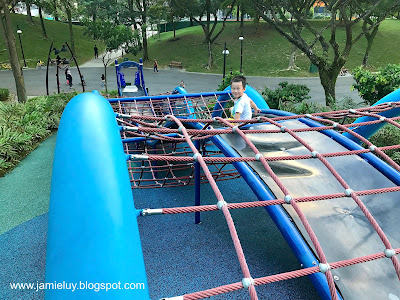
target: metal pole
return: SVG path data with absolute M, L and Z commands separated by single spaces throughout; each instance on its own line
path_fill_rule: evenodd
M 84 83 L 82 77 L 79 67 L 79 66 L 75 58 L 74 54 L 71 49 L 67 42 L 65 42 L 69 50 L 76 65 L 80 78 L 83 91 L 84 93 L 85 91 Z
M 54 42 L 52 42 L 50 47 L 48 56 L 46 72 L 46 87 L 47 95 L 49 95 L 49 85 L 48 78 L 49 70 L 49 66 L 51 58 L 51 54 L 53 43 Z
M 60 87 L 59 72 L 59 62 L 60 61 L 56 60 L 57 69 L 56 73 L 57 87 L 58 95 L 60 92 Z
M 17 32 L 18 33 L 20 45 L 23 58 L 24 62 L 25 69 L 27 67 L 24 54 L 22 43 L 21 38 L 21 33 Z M 20 31 L 19 26 L 17 26 L 18 31 Z
M 240 37 L 241 43 L 241 53 L 240 68 L 240 73 L 242 73 L 243 56 L 243 37 Z
M 224 50 L 224 55 L 223 70 L 223 79 L 225 79 L 225 73 L 226 59 L 226 49 L 227 51 L 226 47 L 226 43 L 225 41 Z
M 199 163 L 197 162 L 194 163 L 195 169 L 195 206 L 200 206 L 201 202 L 200 193 L 200 185 L 201 181 L 200 174 L 200 170 L 201 168 Z M 200 214 L 200 212 L 195 212 L 195 224 L 197 224 L 201 223 Z M 199 140 L 196 140 L 194 143 L 197 150 L 200 152 L 200 145 L 201 145 Z

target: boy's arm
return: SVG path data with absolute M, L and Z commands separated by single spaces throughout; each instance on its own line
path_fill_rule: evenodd
M 237 112 L 236 112 L 234 116 L 235 121 L 236 120 L 240 120 L 241 113 Z
M 254 102 L 254 101 L 250 99 L 250 105 L 255 111 L 255 113 L 260 113 L 261 111 Z

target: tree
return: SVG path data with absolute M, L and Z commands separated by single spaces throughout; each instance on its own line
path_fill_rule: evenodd
M 106 93 L 108 92 L 107 85 L 107 65 L 112 61 L 111 53 L 118 50 L 118 49 L 123 48 L 126 53 L 128 53 L 136 51 L 137 40 L 138 36 L 133 33 L 131 29 L 123 25 L 115 25 L 109 21 L 104 21 L 98 20 L 95 22 L 88 20 L 82 21 L 87 28 L 86 33 L 92 36 L 96 35 L 98 40 L 102 41 L 106 47 L 106 51 L 101 55 L 101 59 L 103 63 L 104 68 L 105 82 Z
M 17 52 L 16 43 L 14 32 L 15 32 L 10 15 L 9 4 L 6 0 L 0 0 L 0 30 L 4 39 L 9 57 L 13 73 L 16 86 L 18 101 L 21 102 L 26 102 L 27 98 L 22 69 L 19 60 Z
M 382 21 L 389 15 L 391 15 L 393 10 L 399 8 L 399 5 L 391 5 L 392 0 L 386 0 L 378 6 L 376 10 L 372 11 L 371 14 L 366 16 L 363 21 L 362 29 L 365 34 L 365 37 L 367 41 L 367 46 L 364 55 L 362 63 L 363 67 L 368 67 L 368 62 L 369 54 L 375 37 L 376 37 L 379 27 Z M 369 4 L 372 0 L 366 0 L 362 3 L 359 5 L 362 7 Z M 389 6 L 390 10 L 387 10 Z
M 67 17 L 69 27 L 70 39 L 72 52 L 73 52 L 76 57 L 75 45 L 74 40 L 74 36 L 72 22 L 72 12 L 74 8 L 74 4 L 73 4 L 72 0 L 61 0 L 61 3 L 65 10 Z
M 319 70 L 320 80 L 325 92 L 326 104 L 328 106 L 335 104 L 335 87 L 337 78 L 349 55 L 353 45 L 366 33 L 363 31 L 358 34 L 354 34 L 354 26 L 375 12 L 385 0 L 377 0 L 363 7 L 359 5 L 357 0 L 322 0 L 332 15 L 330 19 L 322 28 L 317 26 L 307 18 L 308 14 L 316 0 L 295 0 L 291 1 L 283 0 L 253 0 L 259 13 L 265 21 L 270 24 L 291 43 L 301 50 Z M 339 25 L 339 16 L 343 23 L 346 38 L 345 39 L 344 45 L 340 45 L 336 35 Z M 312 34 L 313 38 L 310 42 L 303 33 L 304 29 Z M 348 7 L 358 7 L 357 14 L 354 18 L 353 11 Z M 387 9 L 400 3 L 400 0 L 394 0 Z
M 43 38 L 46 39 L 48 38 L 46 30 L 44 23 L 43 16 L 43 9 L 47 10 L 46 9 L 46 7 L 48 8 L 51 6 L 44 0 L 37 0 L 33 2 L 38 6 L 39 12 L 39 14 L 41 26 Z
M 25 1 L 27 12 L 27 23 L 31 24 L 35 24 L 34 23 L 31 13 L 31 6 L 32 2 L 31 0 L 27 0 Z
M 208 62 L 206 66 L 207 69 L 210 69 L 213 63 L 213 58 L 212 45 L 217 39 L 223 31 L 225 29 L 227 17 L 231 14 L 232 10 L 235 5 L 236 0 L 231 3 L 224 2 L 220 0 L 205 0 L 201 2 L 193 1 L 188 2 L 190 3 L 185 3 L 185 0 L 176 0 L 178 5 L 196 22 L 202 27 L 205 37 L 205 44 L 207 45 L 208 53 Z M 217 12 L 221 8 L 224 12 L 222 27 L 218 30 L 216 29 L 218 22 Z M 204 13 L 206 17 L 205 21 L 201 20 Z M 211 20 L 211 16 L 213 16 L 213 21 Z M 188 7 L 192 8 L 189 11 Z

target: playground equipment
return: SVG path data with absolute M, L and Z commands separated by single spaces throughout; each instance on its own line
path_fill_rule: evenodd
M 141 58 L 138 63 L 131 61 L 126 61 L 119 63 L 115 60 L 116 73 L 118 92 L 119 96 L 131 97 L 146 96 L 148 95 L 146 90 L 144 78 L 143 73 L 143 62 Z M 122 70 L 124 68 L 137 68 L 134 77 L 134 84 L 126 81 L 125 76 Z
M 164 296 L 173 299 L 200 299 L 227 293 L 225 299 L 231 299 L 228 293 L 246 289 L 251 299 L 264 299 L 270 297 L 264 287 L 279 281 L 308 275 L 322 299 L 400 299 L 400 267 L 397 256 L 400 252 L 400 231 L 396 225 L 400 211 L 400 167 L 385 154 L 386 150 L 400 149 L 400 145 L 377 147 L 365 139 L 384 124 L 399 128 L 400 91 L 394 92 L 375 106 L 351 110 L 300 115 L 270 109 L 254 90 L 247 86 L 246 91 L 263 111 L 259 117 L 245 121 L 226 120 L 225 104 L 231 100 L 229 91 L 194 94 L 180 94 L 104 100 L 97 92 L 78 95 L 68 105 L 61 120 L 55 154 L 49 217 L 48 247 L 46 265 L 46 283 L 55 281 L 113 283 L 140 282 L 147 286 L 145 262 L 140 241 L 150 237 L 139 233 L 137 218 L 163 218 L 174 214 L 195 213 L 195 223 L 200 223 L 200 212 L 221 213 L 225 219 L 240 266 L 236 281 L 227 283 L 214 282 L 211 277 L 206 289 L 197 290 L 196 282 L 187 278 L 177 278 L 178 283 L 164 289 Z M 302 265 L 301 269 L 274 275 L 253 276 L 232 217 L 232 209 L 264 207 L 277 226 Z M 194 198 L 193 206 L 177 206 L 172 202 L 168 208 L 155 207 L 144 199 L 133 199 L 131 188 L 159 188 L 195 185 L 194 195 L 184 195 L 189 199 Z M 228 201 L 229 195 L 223 195 L 215 182 L 242 177 L 259 200 L 235 199 Z M 117 299 L 150 299 L 151 286 L 145 289 L 119 289 L 101 290 L 96 296 Z M 200 183 L 209 183 L 218 201 L 213 204 L 200 204 Z M 176 235 L 171 234 L 168 247 L 174 247 L 177 257 L 188 251 Z M 70 298 L 71 291 L 45 291 L 49 299 Z M 80 290 L 74 292 L 73 297 L 90 298 L 94 291 Z M 341 120 L 356 119 L 355 123 L 343 124 Z M 157 273 L 168 275 L 169 270 L 157 269 Z M 246 294 L 240 294 L 237 299 L 244 299 Z M 144 203 L 141 208 L 133 203 Z M 179 216 L 170 216 L 171 222 Z

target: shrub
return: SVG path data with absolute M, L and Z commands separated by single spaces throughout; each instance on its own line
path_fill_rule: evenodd
M 399 144 L 400 138 L 400 129 L 390 124 L 387 124 L 379 130 L 369 139 L 371 143 L 378 147 L 388 146 L 392 145 L 396 145 Z M 389 156 L 398 164 L 400 164 L 400 154 L 399 150 L 390 150 L 384 152 Z
M 0 175 L 17 163 L 23 156 L 31 151 L 38 142 L 49 135 L 51 131 L 57 129 L 62 112 L 68 101 L 77 93 L 71 93 L 48 96 L 42 96 L 30 99 L 25 103 L 0 102 Z
M 0 88 L 0 101 L 4 101 L 8 100 L 9 96 L 9 94 L 10 94 L 8 89 L 2 88 Z
M 243 73 L 241 73 L 238 71 L 229 72 L 231 73 L 226 74 L 226 75 L 225 79 L 222 80 L 220 85 L 219 85 L 217 90 L 219 91 L 223 91 L 226 87 L 230 86 L 230 85 L 232 78 L 238 75 L 243 75 Z
M 379 73 L 373 74 L 369 71 L 365 70 L 358 66 L 353 72 L 354 78 L 356 83 L 351 87 L 357 89 L 360 95 L 368 105 L 372 105 L 382 98 L 400 87 L 400 65 L 396 65 L 388 64 L 385 68 L 381 69 Z
M 310 90 L 306 85 L 296 84 L 290 84 L 286 81 L 279 83 L 280 88 L 273 90 L 266 88 L 264 92 L 261 92 L 270 108 L 275 109 L 280 109 L 284 110 L 284 107 L 291 106 L 297 103 L 300 103 L 307 99 L 312 98 L 308 95 Z

